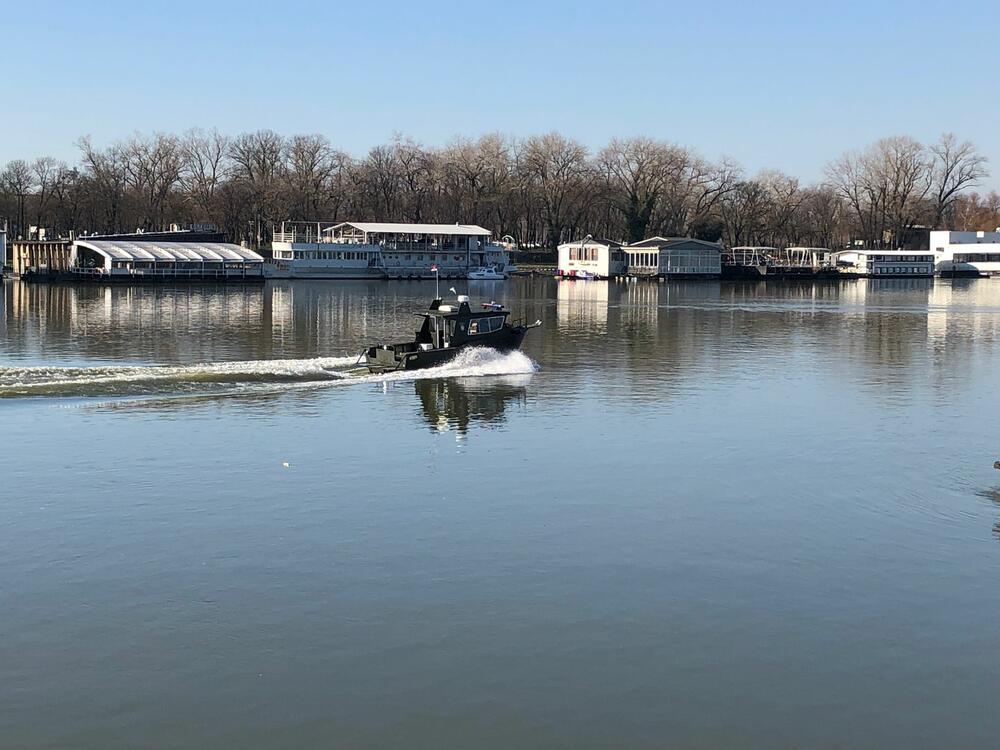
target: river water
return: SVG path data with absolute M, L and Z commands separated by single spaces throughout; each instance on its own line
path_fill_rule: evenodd
M 635 284 L 519 279 L 465 284 L 475 299 L 496 299 L 542 327 L 529 333 L 522 354 L 479 353 L 420 376 L 367 376 L 350 367 L 365 342 L 408 335 L 434 287 L 424 282 L 277 283 L 259 287 L 3 285 L 0 340 L 0 748 L 140 748 L 974 748 L 995 746 L 1000 728 L 1000 471 L 1000 281 L 861 280 L 844 282 Z

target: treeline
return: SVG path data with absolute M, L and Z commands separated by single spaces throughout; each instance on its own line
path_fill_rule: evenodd
M 874 247 L 914 244 L 914 227 L 992 229 L 1000 225 L 1000 196 L 971 193 L 987 174 L 986 160 L 973 145 L 946 134 L 929 146 L 905 136 L 882 139 L 864 150 L 845 154 L 830 163 L 821 184 L 807 185 L 777 170 L 748 177 L 734 161 L 708 161 L 689 148 L 649 138 L 615 139 L 596 152 L 556 132 L 517 140 L 496 133 L 430 148 L 400 136 L 358 158 L 337 149 L 322 135 L 284 136 L 265 130 L 232 136 L 196 130 L 183 134 L 139 135 L 101 149 L 88 138 L 79 140 L 80 161 L 72 166 L 48 157 L 8 162 L 0 175 L 0 217 L 13 237 L 27 237 L 34 226 L 55 234 L 163 230 L 173 225 L 213 225 L 233 239 L 259 247 L 269 242 L 272 225 L 283 220 L 372 220 L 479 224 L 526 247 L 549 247 L 587 233 L 630 242 L 654 235 L 720 239 L 729 244 L 838 246 L 855 239 Z

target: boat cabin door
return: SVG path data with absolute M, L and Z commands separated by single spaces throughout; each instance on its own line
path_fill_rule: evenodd
M 444 348 L 448 346 L 448 340 L 446 326 L 446 322 L 437 316 L 430 316 L 431 326 L 431 335 L 434 348 Z

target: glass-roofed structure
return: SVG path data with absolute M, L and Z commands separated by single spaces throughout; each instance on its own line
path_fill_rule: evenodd
M 71 272 L 80 276 L 112 278 L 167 278 L 228 279 L 263 278 L 264 259 L 261 255 L 235 244 L 214 242 L 182 242 L 151 240 L 113 239 L 95 239 L 81 238 L 72 243 Z

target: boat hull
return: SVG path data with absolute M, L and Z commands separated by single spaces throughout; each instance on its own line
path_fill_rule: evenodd
M 454 359 L 463 352 L 475 348 L 487 348 L 502 352 L 512 351 L 520 348 L 528 328 L 524 326 L 512 326 L 484 335 L 475 342 L 471 342 L 447 348 L 398 352 L 391 348 L 373 347 L 366 352 L 366 365 L 371 373 L 384 373 L 402 370 L 417 370 L 440 366 Z

